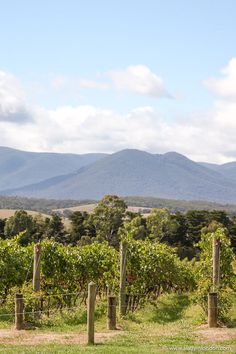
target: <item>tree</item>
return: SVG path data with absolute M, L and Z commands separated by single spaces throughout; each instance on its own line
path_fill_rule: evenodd
M 71 223 L 70 232 L 70 243 L 75 244 L 84 236 L 86 235 L 85 226 L 85 219 L 86 221 L 88 217 L 88 213 L 86 212 L 85 212 L 76 211 L 71 214 L 70 213 L 69 219 Z
M 42 214 L 38 214 L 32 219 L 34 219 L 35 225 L 35 240 L 38 241 L 39 241 L 43 239 L 46 237 L 46 229 L 47 225 L 46 220 L 50 221 L 49 220 L 51 219 L 43 217 Z
M 215 221 L 219 223 L 223 226 L 228 228 L 230 224 L 230 219 L 227 215 L 225 211 L 221 210 L 213 210 L 209 212 L 208 213 L 208 223 L 214 222 Z
M 25 245 L 33 241 L 34 240 L 34 236 L 36 229 L 36 224 L 32 216 L 28 214 L 27 213 L 26 211 L 22 210 L 17 210 L 14 215 L 9 218 L 6 222 L 4 229 L 4 233 L 6 237 L 7 238 L 11 238 L 20 233 L 24 231 L 25 231 L 21 238 L 21 243 Z
M 54 213 L 53 213 L 51 218 L 49 220 L 49 218 L 45 220 L 46 228 L 46 236 L 49 238 L 53 238 L 57 241 L 63 243 L 67 242 L 66 241 L 66 235 L 64 225 L 62 221 L 62 219 L 58 214 Z
M 119 231 L 119 234 L 124 235 L 129 234 L 135 240 L 144 240 L 147 236 L 147 230 L 146 223 L 146 219 L 144 218 L 139 214 L 139 215 L 135 213 L 135 215 L 134 217 L 127 220 L 125 220 L 124 225 Z
M 196 243 L 200 240 L 201 236 L 201 229 L 209 224 L 208 214 L 209 214 L 207 211 L 203 210 L 191 210 L 186 213 L 186 215 L 185 215 L 188 227 L 187 233 L 187 237 L 189 241 L 192 245 Z
M 153 209 L 150 214 L 147 218 L 147 227 L 150 233 L 149 237 L 155 240 L 164 241 L 164 239 L 168 239 L 168 235 L 171 227 L 171 215 L 169 211 L 167 209 L 163 208 L 164 209 Z
M 0 238 L 4 238 L 3 239 L 5 238 L 4 231 L 5 226 L 6 222 L 6 219 L 0 219 Z
M 107 195 L 102 199 L 92 213 L 89 218 L 89 222 L 93 224 L 95 228 L 96 232 L 96 237 L 100 240 L 106 240 L 110 245 L 117 246 L 119 242 L 118 231 L 122 224 L 125 213 L 127 207 L 124 201 L 117 196 L 113 195 Z

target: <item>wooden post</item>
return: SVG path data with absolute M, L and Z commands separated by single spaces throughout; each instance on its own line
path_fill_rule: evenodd
M 217 327 L 217 293 L 213 292 L 208 294 L 208 324 L 209 328 L 213 328 Z
M 39 292 L 40 290 L 40 269 L 41 251 L 41 245 L 42 244 L 38 243 L 34 245 L 34 255 L 33 274 L 33 291 L 35 292 Z M 40 317 L 40 300 L 36 300 L 34 316 L 35 319 L 39 319 Z
M 126 295 L 125 291 L 126 283 L 126 263 L 127 251 L 128 245 L 126 241 L 124 241 L 120 243 L 120 280 L 119 299 L 119 311 L 121 316 L 124 316 L 126 313 Z
M 20 330 L 24 329 L 23 314 L 24 309 L 23 294 L 21 293 L 16 293 L 15 296 L 15 328 L 16 330 Z
M 215 239 L 215 237 L 213 237 L 212 244 L 212 249 L 213 267 L 213 291 L 216 291 L 220 284 L 220 241 L 219 239 Z
M 112 295 L 109 295 L 108 298 L 107 318 L 107 328 L 110 330 L 115 330 L 116 328 L 116 297 Z
M 87 330 L 88 340 L 88 344 L 94 344 L 94 323 L 95 309 L 96 291 L 96 285 L 94 282 L 90 282 L 88 286 L 88 296 L 87 315 Z
M 34 245 L 34 257 L 33 274 L 33 291 L 36 292 L 40 291 L 40 267 L 41 249 L 41 244 L 39 243 Z

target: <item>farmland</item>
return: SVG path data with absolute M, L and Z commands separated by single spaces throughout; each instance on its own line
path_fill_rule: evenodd
M 7 219 L 15 214 L 15 212 L 19 209 L 0 209 L 0 219 Z M 36 211 L 26 210 L 27 213 L 32 216 L 36 216 L 40 213 Z M 43 216 L 41 217 L 49 217 L 49 215 L 42 213 L 39 214 Z
M 135 209 L 128 209 L 122 198 L 108 195 L 95 205 L 89 205 L 89 209 L 83 211 L 84 206 L 71 210 L 69 217 L 71 225 L 67 230 L 63 224 L 63 219 L 57 214 L 53 214 L 48 218 L 40 217 L 22 210 L 17 211 L 3 222 L 0 243 L 0 342 L 5 353 L 18 352 L 34 353 L 34 345 L 40 353 L 65 351 L 69 353 L 91 351 L 113 353 L 156 353 L 167 352 L 176 346 L 180 353 L 183 347 L 203 348 L 214 344 L 219 346 L 216 352 L 221 352 L 221 345 L 235 349 L 236 300 L 235 295 L 235 219 L 222 211 L 190 211 L 186 213 L 171 213 L 166 209 L 154 209 L 145 217 Z M 87 346 L 86 328 L 88 296 L 88 285 L 92 280 L 96 285 L 95 337 L 95 346 Z M 219 306 L 217 312 L 218 328 L 207 328 L 207 297 L 213 286 L 217 290 Z M 108 297 L 112 293 L 117 299 L 117 331 L 107 330 L 107 305 Z M 14 298 L 19 291 L 23 298 L 24 316 L 20 331 L 14 330 Z M 212 275 L 213 240 L 219 240 L 220 250 L 220 287 Z M 40 258 L 36 258 L 35 247 L 40 247 Z

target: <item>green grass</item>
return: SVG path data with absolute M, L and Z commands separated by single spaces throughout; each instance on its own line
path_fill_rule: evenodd
M 230 346 L 231 352 L 236 353 L 236 338 L 229 341 L 219 342 L 200 342 L 195 332 L 197 328 L 202 322 L 203 314 L 200 307 L 191 303 L 188 296 L 172 295 L 162 297 L 156 302 L 147 305 L 142 309 L 119 320 L 118 323 L 123 329 L 121 333 L 107 341 L 103 343 L 92 346 L 69 344 L 42 344 L 35 347 L 23 345 L 2 345 L 0 349 L 0 353 L 15 353 L 20 354 L 27 353 L 90 353 L 113 354 L 135 354 L 172 353 L 208 353 L 213 352 L 218 354 L 223 352 L 222 347 Z M 71 331 L 80 333 L 86 331 L 86 312 L 83 311 L 79 313 L 67 313 L 62 316 L 54 316 L 46 322 L 40 323 L 38 331 L 72 332 Z M 96 332 L 107 332 L 106 327 L 105 304 L 99 304 L 96 315 Z M 232 320 L 236 320 L 236 301 L 230 315 Z M 220 346 L 219 350 L 209 351 L 203 348 L 211 346 Z M 183 347 L 193 347 L 195 350 L 184 351 Z M 9 326 L 9 322 L 0 322 L 0 326 Z M 173 350 L 174 347 L 179 347 L 179 350 Z

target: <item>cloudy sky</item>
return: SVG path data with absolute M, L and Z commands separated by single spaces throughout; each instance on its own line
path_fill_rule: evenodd
M 236 53 L 235 40 L 236 26 L 235 22 L 236 4 L 233 0 L 59 0 L 0 0 L 0 128 L 1 132 L 0 145 L 31 151 L 46 151 L 75 153 L 96 152 L 113 152 L 127 148 L 135 148 L 157 153 L 176 151 L 196 160 L 222 163 L 236 159 Z

